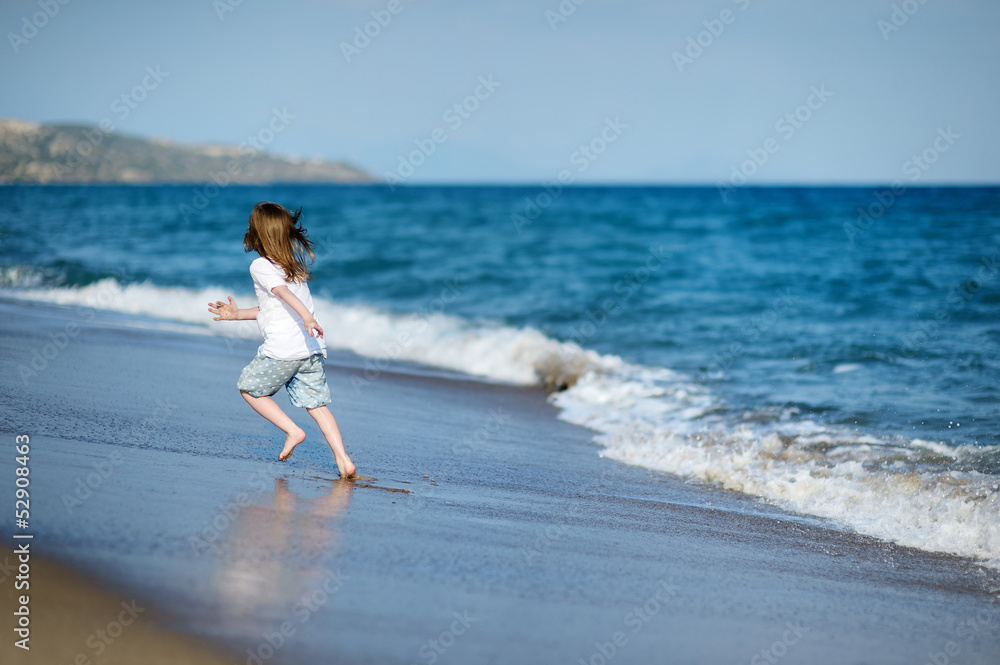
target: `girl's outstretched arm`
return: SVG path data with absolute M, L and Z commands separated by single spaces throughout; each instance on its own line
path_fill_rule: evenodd
M 272 292 L 282 300 L 296 312 L 301 318 L 305 328 L 310 337 L 323 337 L 323 331 L 313 316 L 298 297 L 293 294 L 287 286 L 282 285 L 273 288 Z M 314 329 L 317 333 L 314 335 Z
M 256 319 L 260 307 L 244 309 L 239 309 L 231 295 L 227 304 L 221 301 L 211 302 L 208 303 L 208 310 L 211 314 L 216 315 L 213 320 L 218 321 L 241 320 L 252 320 Z

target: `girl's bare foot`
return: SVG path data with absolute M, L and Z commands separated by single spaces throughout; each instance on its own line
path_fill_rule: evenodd
M 356 466 L 350 459 L 345 456 L 344 460 L 338 459 L 336 460 L 339 472 L 342 478 L 351 478 L 356 476 Z
M 306 433 L 300 428 L 298 428 L 287 434 L 283 449 L 279 455 L 279 461 L 285 461 L 290 457 L 295 447 L 303 441 L 306 437 Z

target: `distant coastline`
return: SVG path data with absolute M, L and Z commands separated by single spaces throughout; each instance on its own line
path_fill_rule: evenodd
M 213 182 L 221 186 L 228 184 L 317 183 L 372 183 L 376 178 L 349 163 L 298 159 L 270 154 L 264 151 L 265 141 L 246 141 L 237 146 L 178 144 L 163 140 L 141 138 L 117 134 L 112 126 L 92 125 L 45 125 L 14 119 L 0 119 L 0 184 L 171 184 Z

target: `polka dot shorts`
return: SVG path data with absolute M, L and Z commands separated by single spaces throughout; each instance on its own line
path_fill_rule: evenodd
M 315 408 L 331 403 L 331 395 L 325 373 L 323 354 L 315 354 L 305 359 L 289 361 L 274 359 L 260 353 L 244 368 L 237 383 L 238 389 L 255 397 L 272 396 L 285 385 L 292 406 L 304 408 Z

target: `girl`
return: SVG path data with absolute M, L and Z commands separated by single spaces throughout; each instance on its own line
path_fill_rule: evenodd
M 253 207 L 243 245 L 247 252 L 256 251 L 260 256 L 251 263 L 250 269 L 259 306 L 241 310 L 230 295 L 228 304 L 218 301 L 207 306 L 215 321 L 244 320 L 256 319 L 264 341 L 255 357 L 243 370 L 237 383 L 242 396 L 254 410 L 285 433 L 286 439 L 278 460 L 285 461 L 306 435 L 271 397 L 284 385 L 292 405 L 305 408 L 316 421 L 334 455 L 341 478 L 355 477 L 356 469 L 346 452 L 336 420 L 327 407 L 331 400 L 323 362 L 327 354 L 323 330 L 314 317 L 314 307 L 307 281 L 311 278 L 306 265 L 306 257 L 315 260 L 311 242 L 299 222 L 301 208 L 294 215 L 277 203 L 262 202 Z

